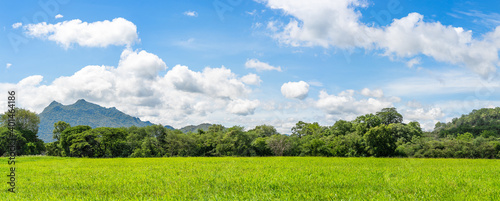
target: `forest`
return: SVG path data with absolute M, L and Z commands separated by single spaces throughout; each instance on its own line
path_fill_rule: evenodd
M 362 115 L 351 121 L 339 120 L 330 126 L 322 126 L 317 123 L 297 122 L 289 135 L 278 133 L 272 125 L 260 125 L 248 130 L 241 126 L 225 127 L 219 124 L 212 125 L 206 130 L 198 129 L 197 131 L 184 133 L 179 130 L 172 130 L 159 125 L 140 127 L 135 126 L 118 128 L 103 127 L 95 128 L 85 125 L 71 125 L 62 121 L 55 123 L 53 133 L 54 142 L 45 143 L 37 137 L 39 118 L 35 113 L 17 108 L 15 134 L 18 143 L 17 155 L 45 154 L 52 156 L 102 158 L 117 157 L 131 157 L 218 156 L 315 156 L 338 157 L 389 157 L 464 158 L 500 158 L 500 107 L 493 109 L 480 109 L 446 123 L 437 122 L 433 132 L 423 132 L 418 122 L 403 123 L 403 116 L 394 108 L 385 108 L 375 114 Z M 7 155 L 7 137 L 10 131 L 6 127 L 6 112 L 2 117 L 2 127 L 0 127 L 0 155 Z

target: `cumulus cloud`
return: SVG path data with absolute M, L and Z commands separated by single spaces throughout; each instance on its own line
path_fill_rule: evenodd
M 59 14 L 58 13 L 55 17 L 55 19 L 58 19 L 63 18 L 63 15 Z
M 261 71 L 268 71 L 275 70 L 280 72 L 282 71 L 281 67 L 275 67 L 268 64 L 269 63 L 262 62 L 256 59 L 248 59 L 245 64 L 245 67 L 248 68 L 252 68 L 260 72 Z
M 281 88 L 281 94 L 287 98 L 294 99 L 298 99 L 302 100 L 306 98 L 308 94 L 309 90 L 309 84 L 303 81 L 298 81 L 300 82 L 288 82 L 283 84 Z
M 184 15 L 192 17 L 197 17 L 198 15 L 199 14 L 195 11 L 187 11 L 183 13 Z
M 160 72 L 168 69 L 164 61 L 154 54 L 144 51 L 125 49 L 120 56 L 117 66 L 88 65 L 69 76 L 62 76 L 47 84 L 42 76 L 38 75 L 29 76 L 14 84 L 0 83 L 0 91 L 15 90 L 19 98 L 19 106 L 39 113 L 53 100 L 66 104 L 71 104 L 82 98 L 106 107 L 114 107 L 128 114 L 157 123 L 167 124 L 177 127 L 195 123 L 212 122 L 226 122 L 224 118 L 228 118 L 232 115 L 239 116 L 247 116 L 252 115 L 261 102 L 247 98 L 252 91 L 242 78 L 225 67 L 215 68 L 205 68 L 202 72 L 192 70 L 185 66 L 178 65 L 173 67 L 164 75 L 160 77 Z M 5 100 L 0 100 L 0 109 L 5 109 Z
M 247 100 L 237 99 L 230 102 L 227 109 L 228 111 L 234 114 L 241 115 L 245 116 L 246 115 L 254 114 L 254 112 L 256 108 L 260 103 L 258 100 Z
M 430 120 L 434 120 L 442 118 L 445 114 L 442 112 L 440 108 L 430 108 L 426 109 L 422 108 L 418 108 L 414 109 L 411 109 L 403 110 L 402 113 L 405 118 L 406 119 L 410 121 Z
M 81 46 L 92 47 L 106 47 L 111 45 L 122 46 L 129 46 L 139 41 L 136 25 L 129 21 L 123 18 L 116 18 L 111 21 L 106 20 L 89 23 L 77 19 L 69 21 L 60 22 L 56 24 L 48 24 L 44 22 L 36 24 L 29 24 L 23 26 L 26 35 L 36 38 L 47 39 L 51 41 L 54 41 L 64 48 L 68 48 L 73 44 L 77 44 Z
M 373 90 L 367 89 L 369 88 L 365 88 L 363 89 L 362 89 L 360 93 L 364 96 L 371 97 L 373 97 L 380 98 L 384 96 L 383 91 L 379 89 Z
M 324 91 L 320 91 L 319 98 L 316 103 L 316 106 L 324 111 L 328 114 L 333 115 L 343 115 L 344 117 L 353 118 L 357 116 L 366 114 L 370 113 L 374 113 L 384 108 L 393 107 L 393 103 L 399 102 L 401 100 L 396 97 L 391 97 L 387 98 L 383 97 L 375 98 L 360 98 L 355 96 L 355 90 L 349 90 L 343 91 L 336 95 L 330 94 L 323 90 Z
M 6 66 L 7 70 L 8 69 L 13 65 L 11 63 L 7 63 Z
M 241 78 L 241 81 L 246 84 L 253 85 L 260 85 L 260 84 L 262 81 L 258 75 L 251 73 L 247 75 L 246 75 Z
M 289 22 L 270 21 L 267 26 L 274 38 L 282 43 L 294 46 L 309 46 L 336 47 L 348 49 L 353 48 L 378 49 L 384 51 L 386 56 L 394 56 L 406 58 L 413 58 L 419 55 L 425 55 L 433 58 L 438 61 L 465 66 L 484 77 L 496 71 L 499 62 L 498 53 L 500 46 L 500 26 L 492 32 L 484 34 L 483 39 L 476 39 L 472 37 L 472 31 L 467 31 L 462 28 L 444 25 L 439 22 L 424 22 L 424 16 L 418 13 L 411 13 L 400 19 L 394 19 L 392 23 L 383 27 L 377 27 L 360 22 L 362 15 L 357 9 L 367 7 L 367 2 L 360 0 L 349 0 L 329 1 L 325 0 L 305 1 L 263 0 L 267 7 L 278 10 L 282 10 L 284 14 L 292 17 Z M 414 65 L 417 59 L 410 63 Z
M 16 22 L 18 23 L 14 23 L 12 26 L 13 29 L 16 29 L 22 26 L 22 23 L 20 22 Z
M 416 102 L 409 102 L 410 106 L 413 106 L 413 108 L 406 108 L 401 110 L 400 113 L 404 116 L 405 120 L 404 120 L 406 123 L 412 121 L 416 121 L 420 123 L 423 130 L 427 131 L 431 131 L 434 129 L 434 125 L 445 117 L 445 114 L 440 107 L 422 107 L 420 103 Z
M 177 65 L 165 75 L 165 79 L 169 80 L 169 83 L 178 90 L 191 93 L 201 93 L 210 96 L 224 98 L 234 98 L 243 96 L 251 91 L 231 70 L 224 67 L 218 68 L 211 68 L 207 67 L 201 72 L 196 72 L 192 71 L 186 66 Z

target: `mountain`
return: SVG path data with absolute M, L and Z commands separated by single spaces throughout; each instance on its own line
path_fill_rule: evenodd
M 183 133 L 193 132 L 197 132 L 198 129 L 201 129 L 205 131 L 208 131 L 208 128 L 213 124 L 204 123 L 196 126 L 195 125 L 191 125 L 184 127 L 180 129 Z
M 53 141 L 52 136 L 53 124 L 59 121 L 64 121 L 68 123 L 72 126 L 81 125 L 87 125 L 93 128 L 100 127 L 129 127 L 134 125 L 140 127 L 153 125 L 150 121 L 143 122 L 138 118 L 128 115 L 118 110 L 114 107 L 110 108 L 105 108 L 93 103 L 88 102 L 82 99 L 81 99 L 71 105 L 63 105 L 55 101 L 54 101 L 49 105 L 39 114 L 40 122 L 38 136 L 45 142 L 49 142 Z

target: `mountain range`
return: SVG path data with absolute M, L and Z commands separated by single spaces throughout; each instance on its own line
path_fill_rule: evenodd
M 138 118 L 126 114 L 116 109 L 115 107 L 109 108 L 102 107 L 96 104 L 88 102 L 83 99 L 81 99 L 70 105 L 63 105 L 55 101 L 51 103 L 39 114 L 40 120 L 38 136 L 45 142 L 49 142 L 53 141 L 52 136 L 53 127 L 54 123 L 61 121 L 68 122 L 71 126 L 82 125 L 87 125 L 93 128 L 100 127 L 125 127 L 136 126 L 140 127 L 153 125 L 153 123 L 146 121 L 142 121 Z M 174 129 L 170 126 L 165 126 L 170 129 Z

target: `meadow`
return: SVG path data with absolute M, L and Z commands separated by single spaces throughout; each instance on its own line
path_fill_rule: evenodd
M 7 192 L 7 177 L 3 176 L 1 196 L 1 200 L 500 200 L 500 161 L 483 159 L 426 159 L 404 158 L 338 158 L 316 157 L 225 157 L 145 158 L 70 158 L 38 156 L 34 157 L 18 157 L 16 163 L 17 184 L 15 194 Z M 0 169 L 5 176 L 9 172 L 8 160 L 3 156 L 0 160 Z

